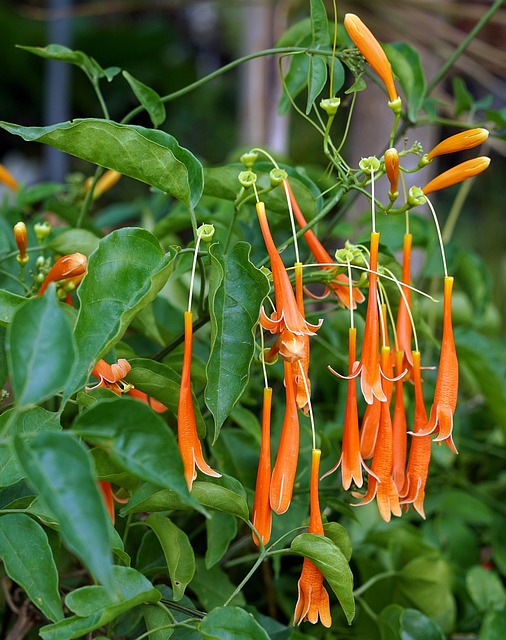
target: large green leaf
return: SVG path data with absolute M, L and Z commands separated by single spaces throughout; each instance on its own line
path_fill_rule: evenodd
M 175 621 L 175 618 L 167 608 L 162 608 L 158 606 L 150 604 L 146 604 L 141 606 L 147 631 L 150 631 L 149 640 L 168 640 L 173 634 L 176 628 L 170 628 L 169 625 L 174 625 Z
M 478 640 L 503 640 L 506 636 L 506 611 L 502 610 L 503 611 L 489 611 L 484 617 L 478 638 Z
M 3 560 L 6 572 L 12 580 L 21 586 L 33 602 L 47 618 L 54 622 L 62 619 L 64 615 L 58 588 L 58 574 L 47 536 L 43 528 L 31 518 L 24 514 L 8 514 L 0 517 L 0 556 Z
M 15 449 L 20 463 L 30 483 L 54 514 L 60 526 L 60 533 L 65 544 L 84 564 L 97 579 L 113 593 L 115 588 L 112 570 L 112 557 L 109 539 L 109 520 L 93 472 L 90 455 L 83 445 L 67 432 L 56 433 L 44 432 L 32 439 L 24 441 L 18 437 L 15 441 Z
M 58 415 L 37 406 L 20 412 L 10 410 L 0 416 L 0 430 L 4 443 L 0 450 L 0 486 L 8 486 L 14 484 L 26 476 L 18 461 L 14 450 L 13 441 L 16 436 L 21 439 L 26 439 L 34 436 L 40 432 L 61 430 L 60 422 Z
M 0 290 L 0 325 L 7 326 L 12 320 L 14 313 L 20 306 L 26 302 L 26 298 L 23 297 L 5 290 Z
M 402 640 L 444 640 L 445 636 L 440 627 L 432 620 L 419 611 L 414 609 L 405 609 L 400 616 L 400 635 Z
M 75 356 L 75 346 L 70 321 L 54 294 L 54 286 L 50 286 L 44 296 L 31 299 L 17 309 L 8 328 L 6 342 L 7 358 L 17 405 L 25 405 L 39 402 L 48 398 L 64 388 L 71 367 Z
M 45 127 L 27 127 L 0 121 L 0 127 L 26 140 L 47 144 L 65 152 L 106 168 L 111 169 L 156 187 L 178 199 L 192 209 L 201 197 L 203 186 L 203 172 L 201 164 L 190 151 L 180 146 L 174 137 L 162 131 L 132 125 L 120 124 L 109 120 L 93 119 L 78 119 Z
M 261 303 L 269 291 L 268 278 L 249 261 L 250 245 L 243 242 L 235 244 L 230 253 L 223 255 L 218 245 L 211 245 L 210 252 L 212 269 L 210 279 L 209 308 L 211 320 L 211 351 L 207 367 L 207 383 L 205 395 L 206 404 L 213 415 L 215 423 L 215 441 L 219 434 L 220 428 L 246 387 L 249 377 L 249 369 L 254 353 L 254 342 L 253 329 L 258 321 Z
M 418 52 L 412 47 L 406 43 L 402 42 L 397 42 L 384 45 L 384 49 L 391 64 L 393 72 L 398 79 L 405 94 L 407 99 L 407 112 L 409 120 L 414 123 L 417 121 L 418 112 L 424 102 L 426 89 L 426 83 L 422 64 Z
M 252 616 L 241 608 L 233 606 L 214 608 L 198 626 L 199 631 L 206 640 L 269 640 L 269 636 L 267 633 Z
M 205 563 L 207 570 L 220 561 L 224 554 L 227 550 L 230 543 L 235 537 L 237 533 L 237 519 L 228 513 L 223 513 L 215 510 L 206 521 L 207 543 L 207 548 L 205 558 Z
M 85 229 L 69 229 L 59 234 L 48 243 L 48 247 L 57 253 L 63 255 L 78 252 L 88 256 L 98 247 L 99 239 L 95 234 Z
M 156 485 L 169 489 L 174 492 L 179 500 L 188 506 L 202 511 L 202 507 L 188 491 L 183 472 L 183 467 L 175 436 L 167 424 L 144 403 L 127 397 L 121 397 L 99 402 L 78 417 L 73 426 L 74 431 L 88 441 L 105 449 L 116 463 L 132 474 Z
M 165 556 L 172 586 L 174 600 L 179 600 L 183 597 L 186 586 L 191 582 L 195 572 L 195 558 L 193 549 L 187 535 L 169 519 L 158 514 L 152 514 L 146 519 L 146 523 L 154 531 L 160 543 Z
M 109 592 L 99 585 L 86 586 L 75 590 L 66 597 L 66 605 L 75 615 L 60 621 L 55 624 L 42 627 L 39 632 L 41 637 L 45 640 L 70 640 L 83 637 L 88 633 L 105 625 L 122 614 L 144 603 L 156 603 L 162 596 L 146 577 L 134 569 L 126 567 L 114 566 L 112 570 L 116 592 L 114 599 Z
M 320 535 L 305 533 L 295 537 L 291 544 L 291 550 L 311 560 L 322 573 L 334 592 L 340 603 L 349 624 L 351 624 L 355 614 L 355 604 L 353 594 L 353 576 L 346 558 L 340 549 L 330 539 Z
M 109 351 L 122 336 L 128 325 L 139 310 L 153 300 L 158 292 L 167 281 L 175 253 L 164 253 L 155 237 L 146 230 L 138 228 L 124 228 L 113 232 L 101 240 L 97 249 L 90 257 L 88 265 L 88 273 L 79 287 L 80 310 L 75 328 L 75 337 L 78 349 L 78 360 L 73 374 L 66 390 L 69 395 L 83 385 L 90 370 L 99 358 Z
M 504 609 L 506 604 L 506 591 L 498 575 L 495 571 L 478 566 L 474 566 L 466 573 L 466 583 L 467 589 L 475 605 L 480 612 L 485 612 L 493 609 L 497 610 Z

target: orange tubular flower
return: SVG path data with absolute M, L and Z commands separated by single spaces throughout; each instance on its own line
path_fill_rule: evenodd
M 398 193 L 399 165 L 399 156 L 398 151 L 394 148 L 390 148 L 385 152 L 384 157 L 385 171 L 390 184 L 389 197 L 394 199 L 397 197 Z
M 6 186 L 14 192 L 19 191 L 19 184 L 16 180 L 3 164 L 0 164 L 0 182 Z
M 299 448 L 299 423 L 295 384 L 292 374 L 291 364 L 284 360 L 284 375 L 286 391 L 286 406 L 280 441 L 271 480 L 270 493 L 270 502 L 272 510 L 278 514 L 285 513 L 290 505 L 297 468 Z
M 26 252 L 28 240 L 26 224 L 21 221 L 14 225 L 13 231 L 16 244 L 19 251 L 17 258 L 18 262 L 22 265 L 24 265 L 28 262 L 29 258 Z
M 398 97 L 394 82 L 391 66 L 383 49 L 372 33 L 356 14 L 347 13 L 344 19 L 344 25 L 348 35 L 367 61 L 379 76 L 385 85 L 391 102 L 397 101 Z
M 490 163 L 490 157 L 482 156 L 461 163 L 437 176 L 422 188 L 423 194 L 427 196 L 431 193 L 448 187 L 463 181 L 464 180 L 475 176 L 487 169 Z
M 322 478 L 327 476 L 336 470 L 341 464 L 342 485 L 345 490 L 348 490 L 353 480 L 357 487 L 361 487 L 363 483 L 362 468 L 369 470 L 365 464 L 360 451 L 359 436 L 359 429 L 356 386 L 356 380 L 352 370 L 356 360 L 356 328 L 349 327 L 349 365 L 348 370 L 349 376 L 347 381 L 348 385 L 343 429 L 342 452 L 337 464 L 325 474 Z
M 405 378 L 403 374 L 405 370 L 403 362 L 403 351 L 397 351 L 395 355 L 395 366 L 398 377 L 395 382 L 395 401 L 392 422 L 392 435 L 393 439 L 392 462 L 392 477 L 399 492 L 401 491 L 404 485 L 405 477 L 405 470 L 407 447 L 407 425 L 403 391 L 403 386 Z
M 98 481 L 98 485 L 102 495 L 106 509 L 111 519 L 113 526 L 115 523 L 115 514 L 114 499 L 112 490 L 111 483 L 107 481 Z
M 296 402 L 299 409 L 307 416 L 309 412 L 310 394 L 309 365 L 310 357 L 310 343 L 308 335 L 304 335 L 297 338 L 301 341 L 301 349 L 297 357 L 292 364 L 292 374 L 294 379 L 296 390 Z M 303 297 L 303 288 L 302 263 L 295 263 L 295 282 L 296 300 L 298 308 L 302 316 L 305 317 Z
M 213 470 L 204 460 L 201 443 L 198 437 L 194 411 L 190 377 L 191 369 L 193 328 L 191 311 L 184 311 L 184 353 L 178 409 L 178 444 L 183 463 L 185 478 L 190 492 L 196 476 L 196 467 L 205 474 L 214 477 L 221 477 L 221 474 Z
M 113 170 L 107 170 L 98 180 L 95 186 L 93 193 L 93 200 L 98 199 L 102 194 L 110 189 L 119 181 L 122 176 L 120 172 Z M 86 193 L 91 186 L 92 180 L 94 179 L 90 178 L 85 185 Z
M 479 145 L 486 141 L 489 135 L 488 129 L 480 128 L 474 128 L 469 130 L 463 131 L 448 138 L 442 141 L 438 144 L 428 153 L 424 157 L 429 161 L 438 156 L 470 149 Z
M 318 617 L 325 627 L 330 628 L 332 623 L 328 593 L 323 585 L 323 575 L 310 559 L 305 558 L 300 578 L 298 582 L 298 598 L 295 609 L 294 618 L 294 624 L 299 625 L 302 621 L 306 620 L 314 624 L 318 623 Z M 322 451 L 314 449 L 312 455 L 310 486 L 310 519 L 308 532 L 323 535 L 324 533 L 319 504 L 318 489 L 319 464 Z
M 431 409 L 428 424 L 419 433 L 426 436 L 438 430 L 438 435 L 434 440 L 439 441 L 444 441 L 453 452 L 457 453 L 452 437 L 453 421 L 453 415 L 456 407 L 458 392 L 458 363 L 453 334 L 451 311 L 453 277 L 446 276 L 444 280 L 444 300 L 442 345 L 433 403 Z
M 315 259 L 321 266 L 320 268 L 324 270 L 331 270 L 335 267 L 330 266 L 335 262 L 331 257 L 315 235 L 313 231 L 309 229 L 303 234 L 309 248 Z M 335 294 L 338 299 L 345 307 L 349 308 L 350 304 L 349 278 L 344 274 L 340 274 L 327 285 Z M 303 228 L 307 226 L 307 222 L 303 215 L 292 191 L 288 181 L 286 181 L 286 186 L 288 191 L 293 212 L 300 227 Z M 357 287 L 353 287 L 352 293 L 353 301 L 353 308 L 356 308 L 357 303 L 363 302 L 365 298 L 361 291 Z
M 411 289 L 408 287 L 402 287 L 403 294 L 400 297 L 396 325 L 396 332 L 399 350 L 403 352 L 403 366 L 408 369 L 409 374 L 412 370 L 412 353 L 411 348 L 412 328 L 411 319 L 409 313 L 411 306 Z M 402 284 L 410 284 L 412 234 L 404 234 L 403 247 Z
M 80 253 L 74 253 L 59 258 L 54 264 L 39 290 L 38 294 L 39 296 L 43 294 L 51 282 L 56 282 L 67 279 L 80 277 L 83 278 L 86 273 L 87 267 L 87 260 L 86 256 Z
M 110 389 L 117 395 L 125 393 L 140 400 L 151 407 L 156 413 L 163 413 L 168 408 L 160 402 L 150 397 L 145 393 L 134 388 L 132 384 L 126 382 L 122 379 L 131 371 L 131 364 L 124 358 L 118 360 L 115 364 L 110 365 L 102 359 L 98 361 L 93 370 L 92 375 L 100 380 L 98 383 L 91 387 L 86 387 L 86 391 L 96 388 L 103 387 Z
M 252 523 L 260 535 L 261 540 L 264 545 L 268 543 L 271 535 L 272 515 L 270 504 L 271 461 L 270 444 L 270 427 L 272 396 L 272 388 L 264 387 L 262 419 L 262 436 L 258 469 L 256 483 L 254 502 L 252 512 Z M 253 532 L 253 541 L 259 547 L 259 540 Z
M 276 303 L 276 310 L 269 319 L 262 307 L 260 317 L 260 324 L 272 333 L 281 333 L 285 329 L 295 336 L 314 335 L 324 321 L 320 320 L 316 326 L 307 322 L 299 310 L 286 269 L 277 250 L 271 235 L 263 202 L 258 202 L 256 206 L 259 221 L 262 233 L 270 259 Z
M 401 504 L 412 504 L 416 511 L 425 519 L 424 506 L 425 489 L 431 454 L 431 440 L 430 435 L 416 435 L 423 431 L 427 421 L 427 417 L 423 397 L 421 375 L 420 352 L 413 352 L 413 379 L 415 390 L 414 437 L 412 438 L 404 485 L 400 493 L 401 499 Z

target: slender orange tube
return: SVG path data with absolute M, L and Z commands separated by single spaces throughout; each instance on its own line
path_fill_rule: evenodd
M 272 388 L 265 386 L 263 397 L 262 424 L 262 436 L 258 469 L 256 483 L 254 502 L 252 512 L 252 522 L 260 535 L 263 544 L 267 544 L 270 540 L 272 520 L 272 513 L 270 503 L 271 461 L 270 442 L 270 427 L 272 396 Z M 253 532 L 253 541 L 258 547 L 259 541 L 257 537 Z
M 442 173 L 437 176 L 423 187 L 422 191 L 424 195 L 428 195 L 433 192 L 449 187 L 464 180 L 475 176 L 487 169 L 490 163 L 490 158 L 482 156 L 461 163 Z

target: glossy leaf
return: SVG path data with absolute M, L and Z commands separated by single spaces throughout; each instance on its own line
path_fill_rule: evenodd
M 168 626 L 175 623 L 175 619 L 168 609 L 154 605 L 148 604 L 141 607 L 147 631 L 150 631 L 149 640 L 168 640 L 173 634 L 176 628 L 171 628 Z
M 69 229 L 59 234 L 48 243 L 48 247 L 57 253 L 63 255 L 79 252 L 88 256 L 99 246 L 99 239 L 96 235 L 85 229 Z
M 269 640 L 269 636 L 265 630 L 258 624 L 251 614 L 238 607 L 228 606 L 213 609 L 198 626 L 200 632 L 206 640 Z
M 206 568 L 210 568 L 219 562 L 228 548 L 230 543 L 235 537 L 237 533 L 237 523 L 236 518 L 231 515 L 217 511 L 214 511 L 206 521 L 207 543 L 207 548 L 205 558 Z
M 166 117 L 166 112 L 164 104 L 156 91 L 139 81 L 126 71 L 123 71 L 122 74 L 127 81 L 141 105 L 146 109 L 155 128 L 162 124 Z
M 61 430 L 58 415 L 37 406 L 21 412 L 7 411 L 0 416 L 0 432 L 2 432 L 2 439 L 8 441 L 0 449 L 0 486 L 8 486 L 16 483 L 26 476 L 16 457 L 13 442 L 15 437 L 24 440 L 34 436 L 40 432 Z
M 214 441 L 218 437 L 221 426 L 242 394 L 248 382 L 250 365 L 254 354 L 254 341 L 253 330 L 258 321 L 261 303 L 269 291 L 268 281 L 264 274 L 249 261 L 250 245 L 243 242 L 235 243 L 230 253 L 223 255 L 218 245 L 212 245 L 209 252 L 212 266 L 210 281 L 209 306 L 211 321 L 211 351 L 207 367 L 207 383 L 205 395 L 206 404 L 213 415 L 215 423 Z
M 214 482 L 196 481 L 193 485 L 192 493 L 199 502 L 206 507 L 236 516 L 244 520 L 248 520 L 249 512 L 248 507 L 244 498 L 230 489 Z
M 201 197 L 203 186 L 202 166 L 192 153 L 180 146 L 174 137 L 165 132 L 132 125 L 120 124 L 113 121 L 89 118 L 91 119 L 78 119 L 45 127 L 27 127 L 0 121 L 0 127 L 30 142 L 34 141 L 49 145 L 82 159 L 118 172 L 156 187 L 178 199 L 192 209 Z
M 431 619 L 419 611 L 414 609 L 405 609 L 400 616 L 400 634 L 401 640 L 444 640 L 445 636 L 440 627 Z
M 54 514 L 60 526 L 60 533 L 65 544 L 83 563 L 98 580 L 114 593 L 114 580 L 112 570 L 112 559 L 109 538 L 109 520 L 93 472 L 90 455 L 83 445 L 67 432 L 55 433 L 47 432 L 27 441 L 17 438 L 15 442 L 16 454 L 29 482 Z
M 101 585 L 86 586 L 75 590 L 66 597 L 66 604 L 76 615 L 67 618 L 55 624 L 42 627 L 39 632 L 41 637 L 45 640 L 69 640 L 82 637 L 88 633 L 107 624 L 119 616 L 144 603 L 153 603 L 158 601 L 161 596 L 160 592 L 152 586 L 151 582 L 136 570 L 129 567 L 113 566 L 113 576 L 116 592 L 114 599 Z
M 31 299 L 17 309 L 8 328 L 6 342 L 7 357 L 17 406 L 40 402 L 52 396 L 63 389 L 75 356 L 75 345 L 69 320 L 55 296 L 54 287 L 51 285 L 44 296 Z
M 391 64 L 394 74 L 398 79 L 407 99 L 407 112 L 409 120 L 414 123 L 417 121 L 418 112 L 422 106 L 425 98 L 426 86 L 425 77 L 419 54 L 415 49 L 406 43 L 401 42 L 384 45 L 384 49 Z
M 11 321 L 17 309 L 26 302 L 26 298 L 2 289 L 0 292 L 0 325 L 7 326 Z
M 349 562 L 352 554 L 352 544 L 348 533 L 345 527 L 336 522 L 329 522 L 324 524 L 325 536 L 331 540 L 342 552 L 346 560 Z
M 72 50 L 65 46 L 58 44 L 51 44 L 44 47 L 17 46 L 19 48 L 46 59 L 55 60 L 72 64 L 77 66 L 82 69 L 91 81 L 95 83 L 101 78 L 106 78 L 109 82 L 120 70 L 116 68 L 103 69 L 94 59 L 83 52 L 76 50 Z
M 353 577 L 348 563 L 342 551 L 328 538 L 316 534 L 304 533 L 296 537 L 291 544 L 291 550 L 311 560 L 322 573 L 334 592 L 340 603 L 347 620 L 350 625 L 355 615 L 355 604 L 353 594 Z
M 192 547 L 186 534 L 180 529 L 169 519 L 163 516 L 156 514 L 152 514 L 146 519 L 146 523 L 154 531 L 162 547 L 166 560 L 173 591 L 174 600 L 179 600 L 183 597 L 186 586 L 191 582 L 195 572 L 195 559 Z
M 306 107 L 306 114 L 309 114 L 315 101 L 325 87 L 328 73 L 326 60 L 322 56 L 314 55 L 309 57 L 308 80 L 308 93 Z
M 304 53 L 296 55 L 290 56 L 289 61 L 289 66 L 287 71 L 283 78 L 283 87 L 284 91 L 280 97 L 278 105 L 278 111 L 280 115 L 286 115 L 292 107 L 292 100 L 295 100 L 307 84 L 309 72 L 310 57 Z
M 486 569 L 480 566 L 474 566 L 466 573 L 466 583 L 467 589 L 475 605 L 480 612 L 484 612 L 494 609 L 503 609 L 506 604 L 506 591 L 497 573 L 490 569 Z
M 201 507 L 188 491 L 183 472 L 183 468 L 175 436 L 164 421 L 145 404 L 127 397 L 122 397 L 99 402 L 77 418 L 73 427 L 74 431 L 86 440 L 102 447 L 108 452 L 113 461 L 132 474 L 142 479 L 173 491 L 181 502 L 201 511 Z
M 329 47 L 330 43 L 328 21 L 325 6 L 323 0 L 310 0 L 310 9 L 311 27 L 312 39 L 311 48 L 324 48 Z
M 64 618 L 63 610 L 58 588 L 58 573 L 46 533 L 42 527 L 30 517 L 24 514 L 7 514 L 0 517 L 0 553 L 7 575 L 24 589 L 31 600 L 47 618 L 54 622 Z
M 175 253 L 165 254 L 154 236 L 146 230 L 138 228 L 124 228 L 113 232 L 101 240 L 97 249 L 90 257 L 88 264 L 88 273 L 79 287 L 80 310 L 75 328 L 75 337 L 78 349 L 78 360 L 73 374 L 66 390 L 69 395 L 83 385 L 89 372 L 99 358 L 109 351 L 120 338 L 137 312 L 151 301 L 165 284 L 168 278 Z

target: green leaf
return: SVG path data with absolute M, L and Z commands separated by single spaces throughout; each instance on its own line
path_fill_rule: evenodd
M 141 607 L 147 631 L 150 631 L 149 640 L 168 640 L 173 634 L 176 628 L 171 628 L 167 625 L 175 624 L 175 618 L 166 608 L 162 608 L 158 606 L 148 604 Z
M 385 44 L 383 47 L 391 64 L 394 75 L 398 78 L 401 86 L 407 99 L 407 114 L 410 121 L 416 124 L 418 113 L 424 103 L 426 88 L 426 83 L 422 64 L 418 52 L 408 44 L 403 42 Z
M 16 310 L 7 332 L 6 350 L 11 377 L 17 405 L 35 404 L 52 396 L 64 388 L 71 367 L 75 356 L 75 346 L 72 334 L 72 329 L 68 318 L 54 294 L 54 287 L 52 284 L 44 296 L 30 299 Z
M 186 149 L 180 146 L 174 137 L 165 132 L 132 125 L 119 124 L 113 121 L 97 119 L 78 119 L 45 127 L 27 127 L 0 121 L 0 127 L 28 141 L 34 141 L 49 145 L 82 159 L 113 170 L 156 187 L 178 199 L 192 209 L 201 197 L 203 186 L 202 164 Z
M 144 603 L 156 603 L 162 595 L 155 589 L 149 580 L 136 570 L 128 567 L 114 566 L 112 570 L 116 593 L 114 598 L 101 585 L 94 585 L 82 587 L 73 591 L 66 596 L 66 606 L 76 614 L 55 624 L 42 627 L 39 632 L 41 637 L 45 640 L 70 640 L 83 637 L 88 633 L 107 624 L 122 614 Z
M 327 64 L 325 58 L 321 56 L 313 55 L 309 57 L 308 80 L 308 93 L 306 107 L 306 115 L 310 113 L 314 103 L 317 98 L 324 89 L 327 79 Z
M 226 487 L 214 482 L 209 482 L 205 481 L 197 481 L 193 483 L 192 493 L 199 502 L 206 507 L 236 516 L 246 521 L 249 516 L 249 510 L 245 499 L 241 495 Z
M 73 425 L 74 431 L 88 441 L 100 446 L 108 452 L 113 461 L 132 474 L 156 485 L 172 490 L 181 502 L 202 512 L 200 504 L 189 494 L 183 472 L 183 467 L 175 436 L 167 424 L 144 403 L 127 397 L 122 397 L 109 400 L 102 400 L 85 412 L 78 416 Z
M 179 600 L 183 597 L 186 586 L 191 582 L 195 572 L 195 559 L 192 547 L 186 534 L 167 518 L 157 514 L 151 514 L 146 520 L 146 524 L 154 531 L 162 547 L 166 560 L 173 591 L 174 600 Z
M 250 365 L 254 354 L 254 339 L 253 330 L 258 321 L 261 303 L 269 291 L 268 281 L 264 274 L 249 261 L 250 244 L 240 242 L 235 244 L 230 253 L 223 255 L 218 244 L 212 245 L 209 252 L 212 268 L 209 286 L 209 308 L 211 320 L 211 351 L 207 367 L 207 384 L 205 394 L 206 404 L 213 415 L 215 423 L 215 442 L 223 423 L 242 394 L 248 382 Z
M 484 617 L 481 629 L 479 633 L 478 640 L 503 640 L 506 636 L 506 611 L 489 611 Z
M 236 585 L 232 583 L 222 567 L 218 563 L 209 569 L 206 568 L 203 558 L 197 557 L 196 562 L 196 573 L 194 578 L 191 583 L 191 589 L 196 595 L 200 603 L 205 611 L 210 611 L 225 604 L 236 591 Z M 239 606 L 245 606 L 246 602 L 243 594 L 240 592 L 234 596 L 229 604 Z
M 126 71 L 123 71 L 122 74 L 127 81 L 140 103 L 148 113 L 155 128 L 162 124 L 166 117 L 166 112 L 164 104 L 156 91 L 136 79 Z
M 17 309 L 27 301 L 25 297 L 17 295 L 5 290 L 0 290 L 0 325 L 6 326 L 10 323 Z
M 355 614 L 355 604 L 353 594 L 353 576 L 346 558 L 341 550 L 328 538 L 315 534 L 305 533 L 295 537 L 291 544 L 291 550 L 311 560 L 322 573 L 334 592 L 340 603 L 349 624 L 351 624 Z
M 81 304 L 75 330 L 75 337 L 78 349 L 78 358 L 75 369 L 66 389 L 67 395 L 71 394 L 83 385 L 89 372 L 99 358 L 109 351 L 122 336 L 130 322 L 139 310 L 153 300 L 168 278 L 175 253 L 164 253 L 155 237 L 146 230 L 138 228 L 124 228 L 113 232 L 101 240 L 97 249 L 89 258 L 87 275 L 79 286 L 78 295 Z
M 334 57 L 333 60 L 333 73 L 332 92 L 334 97 L 338 93 L 343 86 L 345 81 L 345 69 L 343 64 L 338 58 Z M 332 69 L 332 61 L 328 60 L 329 74 Z
M 209 613 L 203 621 L 199 623 L 198 629 L 206 640 L 269 640 L 269 636 L 265 630 L 258 624 L 251 614 L 238 607 L 228 606 L 214 609 Z
M 342 552 L 346 560 L 349 562 L 352 555 L 352 546 L 350 538 L 346 529 L 340 524 L 336 522 L 330 522 L 324 524 L 325 537 L 329 538 Z
M 290 56 L 289 61 L 289 66 L 287 71 L 283 78 L 283 92 L 280 97 L 278 105 L 278 111 L 280 115 L 285 115 L 290 111 L 292 104 L 290 98 L 294 101 L 307 84 L 309 73 L 309 56 L 301 52 L 302 53 Z
M 506 604 L 506 591 L 497 573 L 490 569 L 486 569 L 480 566 L 474 566 L 466 573 L 466 583 L 467 589 L 474 603 L 480 612 L 485 612 L 489 610 L 499 610 L 504 608 Z
M 58 589 L 58 574 L 46 533 L 41 526 L 28 516 L 24 514 L 8 514 L 0 517 L 0 556 L 3 560 L 6 572 L 11 579 L 22 587 L 32 601 L 49 620 L 56 622 L 64 617 L 62 606 Z
M 15 449 L 20 463 L 30 483 L 57 518 L 61 528 L 61 536 L 67 547 L 79 558 L 95 577 L 111 591 L 115 588 L 112 570 L 112 559 L 109 538 L 109 520 L 93 472 L 90 455 L 83 445 L 67 432 L 55 433 L 45 432 L 26 442 L 19 438 L 15 439 Z
M 323 0 L 310 0 L 310 9 L 311 27 L 312 39 L 311 48 L 326 48 L 330 46 L 329 30 L 326 10 Z
M 455 101 L 455 116 L 457 117 L 472 110 L 474 102 L 474 99 L 467 87 L 464 80 L 459 76 L 455 76 L 452 81 L 452 85 Z
M 230 543 L 235 537 L 237 533 L 237 520 L 231 515 L 224 513 L 214 511 L 206 521 L 207 541 L 207 548 L 205 558 L 205 563 L 207 570 L 219 562 L 228 548 Z
M 41 432 L 62 430 L 58 415 L 37 406 L 20 412 L 11 409 L 0 416 L 0 430 L 3 440 L 8 439 L 7 443 L 0 448 L 0 486 L 8 486 L 14 484 L 26 476 L 19 463 L 15 454 L 13 442 L 15 437 L 25 440 Z
M 432 620 L 419 611 L 414 609 L 405 609 L 400 616 L 400 635 L 402 640 L 445 640 L 445 635 L 439 626 Z
M 72 50 L 63 45 L 55 44 L 51 44 L 43 48 L 41 47 L 19 46 L 17 47 L 46 59 L 56 60 L 76 65 L 83 70 L 94 85 L 100 78 L 106 78 L 110 81 L 119 71 L 119 69 L 113 68 L 104 70 L 95 60 L 81 51 L 77 50 Z
M 48 248 L 59 254 L 64 255 L 76 252 L 80 252 L 88 256 L 99 246 L 99 239 L 96 235 L 85 229 L 68 229 L 58 235 L 48 243 Z

